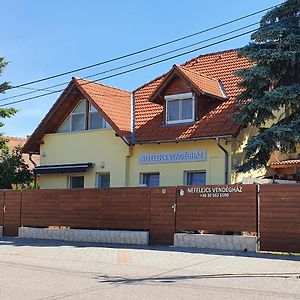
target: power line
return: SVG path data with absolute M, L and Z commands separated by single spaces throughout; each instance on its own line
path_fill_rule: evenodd
M 178 57 L 198 51 L 218 44 L 237 38 L 253 32 L 257 30 L 257 28 L 252 30 L 251 30 L 234 36 L 229 38 L 200 47 L 189 51 L 172 56 L 161 60 L 144 65 L 131 69 L 121 72 L 104 77 L 91 81 L 81 84 L 81 86 L 97 82 L 98 81 L 118 76 L 138 70 L 154 65 L 173 59 Z M 62 89 L 39 95 L 23 99 L 0 105 L 0 107 L 2 107 L 10 105 L 27 101 L 31 100 L 50 95 L 64 91 L 64 89 Z
M 259 22 L 256 22 L 239 28 L 219 35 L 203 40 L 185 46 L 153 56 L 149 58 L 144 59 L 128 64 L 107 70 L 84 77 L 85 79 L 108 73 L 125 68 L 141 63 L 161 57 L 178 51 L 192 47 L 196 45 L 200 44 L 231 34 L 242 30 L 253 26 L 259 24 Z M 32 90 L 32 91 L 0 99 L 0 102 L 11 99 L 20 97 L 39 92 L 43 91 L 47 91 L 52 92 L 50 89 L 68 84 L 69 82 L 70 81 L 42 88 L 38 88 L 22 87 L 20 88 L 28 89 Z
M 133 56 L 139 54 L 165 46 L 171 44 L 187 39 L 206 32 L 231 24 L 258 14 L 263 12 L 274 8 L 279 5 L 275 5 L 252 13 L 232 20 L 223 23 L 197 32 L 169 41 L 160 44 L 147 48 L 140 50 L 124 55 L 93 64 L 79 68 L 64 72 L 54 75 L 39 79 L 24 83 L 17 85 L 11 87 L 10 90 L 13 89 L 22 87 L 40 82 L 52 79 L 66 75 L 84 70 L 98 66 L 116 61 Z

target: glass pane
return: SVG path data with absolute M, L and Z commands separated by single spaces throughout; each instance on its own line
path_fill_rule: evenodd
M 90 106 L 90 112 L 97 112 L 97 110 L 91 103 Z
M 206 181 L 206 173 L 204 172 L 190 172 L 188 173 L 187 174 L 187 185 L 205 185 Z
M 109 188 L 110 186 L 110 174 L 98 174 L 98 188 Z
M 167 120 L 170 121 L 174 121 L 179 120 L 179 100 L 175 100 L 173 101 L 167 101 Z
M 105 120 L 104 121 L 104 128 L 111 128 L 110 124 Z
M 185 99 L 187 100 L 182 100 L 182 119 L 184 120 L 189 119 L 193 119 L 193 103 L 192 99 Z
M 90 129 L 98 129 L 103 128 L 103 117 L 97 112 L 91 112 L 90 115 Z
M 72 126 L 71 131 L 81 131 L 85 129 L 85 114 L 73 114 L 72 116 L 71 114 L 72 122 Z
M 86 100 L 81 100 L 83 101 L 80 101 L 76 108 L 73 110 L 73 113 L 85 113 L 86 111 Z
M 143 181 L 142 183 L 148 186 L 159 186 L 159 173 L 153 173 L 151 174 L 143 174 Z
M 71 189 L 78 188 L 84 188 L 84 176 L 77 176 L 75 177 L 70 177 L 70 187 Z
M 58 131 L 59 132 L 61 133 L 66 132 L 70 132 L 70 117 L 68 117 Z

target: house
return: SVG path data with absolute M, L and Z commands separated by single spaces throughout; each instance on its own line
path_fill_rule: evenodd
M 253 66 L 250 61 L 237 55 L 236 49 L 199 56 L 181 65 L 175 65 L 165 74 L 151 81 L 131 92 L 74 77 L 23 147 L 23 152 L 41 155 L 41 164 L 33 170 L 40 175 L 41 188 L 77 188 L 145 186 L 192 185 L 239 183 L 244 176 L 256 177 L 264 174 L 266 170 L 260 170 L 250 174 L 235 173 L 236 168 L 243 159 L 243 148 L 248 139 L 257 132 L 255 128 L 244 128 L 230 119 L 236 108 L 236 96 L 242 91 L 238 85 L 240 79 L 234 75 L 237 70 Z
M 8 136 L 3 137 L 8 140 L 7 145 L 10 151 L 11 151 L 16 147 L 23 147 L 27 140 L 27 138 L 14 137 Z M 22 157 L 23 157 L 25 164 L 28 165 L 29 169 L 32 170 L 37 166 L 39 166 L 40 162 L 40 158 L 38 154 L 34 154 L 30 159 L 29 154 L 23 153 Z

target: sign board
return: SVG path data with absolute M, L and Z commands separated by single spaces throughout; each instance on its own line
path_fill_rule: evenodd
M 183 197 L 186 193 L 189 194 L 197 194 L 202 198 L 228 198 L 233 194 L 238 194 L 243 192 L 243 186 L 239 185 L 234 186 L 230 185 L 226 186 L 212 186 L 192 187 L 188 187 L 179 191 L 179 195 Z
M 139 164 L 159 164 L 170 163 L 191 162 L 197 162 L 206 161 L 206 150 L 195 150 L 197 151 L 192 151 L 172 152 L 150 153 L 144 153 L 140 154 L 139 159 Z

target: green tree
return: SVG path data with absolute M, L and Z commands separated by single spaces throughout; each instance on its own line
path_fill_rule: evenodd
M 0 107 L 0 118 L 9 118 L 14 115 L 17 111 L 16 109 L 12 108 L 6 108 Z M 0 94 L 3 93 L 10 88 L 10 86 L 9 82 L 2 82 L 4 83 L 0 83 Z M 0 133 L 0 150 L 1 150 L 6 147 L 7 139 L 6 140 L 3 136 L 3 133 Z M 4 58 L 0 57 L 0 77 L 2 73 L 7 64 L 7 63 Z M 0 128 L 4 126 L 4 123 L 0 121 Z
M 7 148 L 3 149 L 0 158 L 0 189 L 24 188 L 28 188 L 32 181 L 32 174 L 25 162 L 22 156 L 22 151 L 21 147 L 17 147 L 10 151 Z
M 28 167 L 23 160 L 22 155 L 21 149 L 19 146 L 11 151 L 8 150 L 7 144 L 8 140 L 3 136 L 3 133 L 0 133 L 0 189 L 11 189 L 14 185 L 17 187 L 24 187 L 29 186 L 32 179 L 32 175 Z M 0 107 L 0 118 L 10 118 L 18 111 L 13 108 L 6 108 Z M 0 84 L 0 94 L 3 93 L 10 88 L 9 82 L 4 82 Z M 0 57 L 0 77 L 7 64 L 4 58 Z M 0 121 L 0 128 L 4 126 L 4 123 Z
M 258 134 L 249 140 L 245 149 L 245 159 L 238 171 L 247 171 L 266 166 L 272 153 L 276 150 L 286 154 L 296 152 L 296 147 L 300 140 L 300 0 L 287 0 L 281 5 L 268 12 L 261 20 L 259 29 L 251 37 L 251 43 L 240 50 L 240 55 L 248 58 L 254 62 L 254 66 L 240 71 L 236 74 L 242 77 L 241 87 L 244 87 L 243 91 L 238 97 L 239 101 L 237 113 L 232 118 L 243 125 L 255 126 L 259 129 Z M 285 112 L 278 121 L 278 113 Z M 274 124 L 268 127 L 266 123 L 270 122 Z

